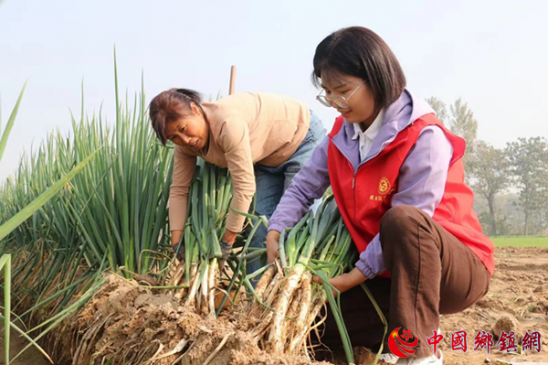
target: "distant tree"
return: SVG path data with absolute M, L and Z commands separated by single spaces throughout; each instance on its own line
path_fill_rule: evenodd
M 503 212 L 497 209 L 497 221 L 496 219 L 497 234 L 495 234 L 499 236 L 504 235 L 508 235 L 510 232 L 510 228 L 509 224 L 507 217 L 503 213 Z M 480 222 L 484 233 L 490 236 L 495 235 L 490 231 L 492 230 L 493 222 L 491 214 L 487 211 L 482 211 L 478 216 Z
M 497 224 L 499 220 L 496 213 L 495 199 L 497 195 L 505 190 L 511 182 L 511 177 L 509 174 L 509 162 L 505 155 L 505 151 L 496 148 L 483 141 L 477 141 L 475 147 L 475 149 L 469 160 L 469 172 L 474 178 L 471 186 L 475 193 L 483 195 L 487 201 L 489 210 L 490 234 L 495 236 L 499 233 L 497 229 Z
M 517 204 L 524 213 L 523 234 L 526 235 L 530 233 L 530 224 L 533 223 L 536 229 L 541 229 L 547 224 L 543 219 L 548 208 L 548 145 L 546 141 L 543 137 L 534 137 L 527 139 L 519 137 L 518 142 L 509 143 L 507 147 L 507 156 L 510 162 L 511 171 L 517 185 L 520 190 L 519 195 L 519 201 Z
M 449 129 L 455 134 L 463 138 L 466 142 L 466 152 L 463 158 L 463 161 L 465 165 L 466 171 L 470 171 L 470 162 L 473 157 L 475 142 L 476 144 L 478 123 L 474 117 L 472 111 L 468 108 L 467 103 L 465 103 L 459 98 L 454 104 L 450 106 L 450 113 L 451 111 Z
M 468 105 L 459 98 L 454 104 L 450 106 L 451 115 L 449 129 L 455 134 L 465 139 L 469 147 L 472 148 L 475 143 L 477 136 L 477 130 L 478 124 L 472 112 L 468 107 Z
M 444 102 L 437 98 L 433 96 L 425 100 L 429 103 L 429 104 L 434 110 L 438 119 L 444 124 L 446 125 L 448 119 L 448 115 L 446 105 Z
M 503 193 L 499 193 L 496 198 L 496 215 L 497 219 L 496 223 L 497 231 L 497 235 L 518 235 L 523 234 L 523 228 L 524 214 L 522 210 L 518 207 L 519 197 L 518 193 L 507 192 Z M 484 232 L 490 235 L 492 227 L 492 219 L 487 201 L 487 199 L 481 194 L 475 192 L 475 197 L 473 209 L 477 213 Z

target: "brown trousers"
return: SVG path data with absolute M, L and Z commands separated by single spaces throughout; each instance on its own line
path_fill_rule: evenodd
M 472 251 L 421 210 L 411 206 L 397 206 L 389 210 L 381 220 L 380 229 L 380 239 L 387 269 L 390 274 L 390 279 L 377 277 L 365 282 L 388 321 L 388 332 L 385 340 L 383 352 L 389 352 L 387 341 L 388 335 L 396 328 L 401 327 L 411 332 L 418 340 L 415 354 L 410 357 L 426 357 L 434 352 L 425 339 L 434 335 L 431 331 L 439 329 L 440 314 L 449 314 L 462 311 L 479 300 L 488 292 L 490 276 L 486 268 Z M 340 296 L 342 313 L 353 346 L 363 346 L 377 350 L 382 340 L 384 327 L 377 313 L 362 288 L 358 286 Z M 341 345 L 340 335 L 332 315 L 328 314 L 325 324 L 325 332 L 320 341 L 332 349 Z

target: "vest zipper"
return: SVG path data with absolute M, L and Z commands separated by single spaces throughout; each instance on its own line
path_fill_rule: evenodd
M 353 177 L 353 182 L 352 184 L 354 196 L 354 216 L 356 220 L 357 218 L 357 199 L 355 185 L 356 176 L 357 172 L 356 172 Z

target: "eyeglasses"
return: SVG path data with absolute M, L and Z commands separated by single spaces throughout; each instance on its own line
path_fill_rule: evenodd
M 349 106 L 348 101 L 353 94 L 366 82 L 364 81 L 347 97 L 345 97 L 341 95 L 330 96 L 322 95 L 324 91 L 324 89 L 318 96 L 317 94 L 316 98 L 319 102 L 325 106 L 329 107 L 333 107 L 335 105 L 334 104 L 341 108 L 345 109 L 349 108 Z

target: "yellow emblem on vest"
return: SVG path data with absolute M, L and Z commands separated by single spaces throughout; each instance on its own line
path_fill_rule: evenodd
M 379 194 L 384 195 L 388 194 L 390 192 L 391 186 L 390 181 L 385 177 L 383 177 L 380 181 L 378 192 Z

